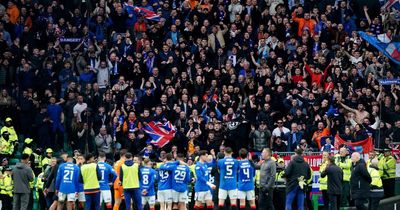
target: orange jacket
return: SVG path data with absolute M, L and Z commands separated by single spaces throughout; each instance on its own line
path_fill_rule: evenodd
M 13 5 L 12 7 L 8 8 L 7 9 L 7 13 L 9 16 L 10 22 L 13 22 L 11 23 L 16 24 L 18 18 L 20 14 L 20 12 L 17 7 L 18 6 Z
M 330 134 L 330 130 L 329 128 L 325 128 L 321 131 L 317 130 L 318 131 L 315 131 L 312 137 L 312 140 L 316 142 L 318 146 L 319 151 L 321 148 L 321 138 L 327 136 L 331 135 Z
M 310 31 L 311 36 L 313 36 L 315 32 L 314 30 L 316 23 L 316 21 L 312 19 L 307 20 L 303 18 L 298 18 L 296 12 L 293 12 L 292 15 L 293 20 L 298 23 L 298 35 L 300 38 L 302 34 L 304 29 L 308 28 L 309 33 Z
M 129 133 L 127 132 L 132 131 L 132 129 L 136 128 L 141 129 L 142 125 L 141 127 L 141 122 L 136 118 L 132 119 L 128 119 L 124 122 L 123 127 L 123 132 L 125 133 Z M 134 127 L 131 127 L 132 126 Z
M 114 166 L 114 169 L 117 175 L 117 177 L 114 183 L 114 189 L 118 190 L 122 190 L 122 187 L 120 183 L 121 183 L 120 178 L 119 180 L 121 166 L 124 164 L 125 161 L 126 160 L 121 158 L 121 159 L 116 162 Z

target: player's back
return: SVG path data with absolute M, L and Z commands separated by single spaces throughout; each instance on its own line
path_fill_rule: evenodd
M 155 191 L 154 186 L 156 175 L 156 171 L 153 169 L 149 167 L 143 167 L 140 169 L 141 179 L 141 188 L 147 190 L 147 192 L 146 196 L 151 196 L 155 195 Z
M 220 171 L 220 189 L 228 190 L 232 190 L 237 189 L 237 178 L 238 164 L 237 160 L 231 157 L 227 157 L 218 161 L 218 167 Z
M 60 165 L 57 175 L 56 180 L 56 189 L 60 192 L 65 194 L 78 192 L 79 178 L 79 167 L 72 163 L 68 162 Z
M 158 170 L 158 177 L 157 175 L 158 181 L 158 190 L 168 190 L 172 189 L 172 173 L 177 164 L 173 162 L 168 162 L 166 163 L 161 165 L 159 169 Z
M 173 172 L 172 187 L 172 189 L 178 192 L 183 192 L 187 191 L 188 185 L 188 184 L 190 181 L 190 170 L 188 166 L 184 165 L 180 165 L 176 166 Z
M 254 182 L 255 172 L 254 165 L 248 160 L 240 160 L 239 163 L 238 183 L 238 188 L 240 191 L 244 191 L 253 190 L 254 188 Z
M 99 182 L 100 186 L 100 190 L 110 190 L 109 183 L 115 180 L 116 178 L 116 174 L 114 170 L 108 163 L 102 162 L 98 162 L 98 166 L 100 171 L 101 177 L 100 181 Z

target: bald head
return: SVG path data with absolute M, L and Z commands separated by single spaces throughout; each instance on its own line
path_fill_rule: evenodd
M 354 152 L 353 154 L 352 152 L 351 159 L 353 163 L 355 163 L 359 161 L 360 159 L 360 153 L 356 152 Z

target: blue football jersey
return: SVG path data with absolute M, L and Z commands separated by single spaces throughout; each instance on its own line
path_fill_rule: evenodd
M 209 177 L 208 181 L 213 184 L 215 184 L 215 178 L 213 174 L 212 176 L 212 169 L 216 166 L 216 162 L 214 159 L 212 162 L 208 162 L 206 163 L 207 165 L 207 169 L 209 176 Z
M 237 189 L 237 179 L 238 165 L 238 161 L 235 159 L 231 157 L 227 157 L 218 161 L 218 168 L 220 172 L 220 189 L 229 190 L 233 190 Z
M 100 186 L 100 190 L 110 190 L 109 182 L 110 183 L 114 183 L 115 179 L 116 179 L 117 175 L 113 168 L 108 164 L 104 162 L 98 162 L 98 166 L 100 171 L 101 177 L 100 181 L 99 182 Z
M 207 184 L 207 183 L 209 179 L 209 174 L 207 168 L 207 164 L 205 163 L 197 162 L 195 168 L 196 178 L 195 187 L 195 192 L 200 192 L 209 191 L 210 189 L 210 188 Z
M 55 185 L 55 189 L 62 193 L 68 194 L 70 193 L 74 193 L 78 192 L 79 184 L 79 178 L 80 170 L 78 166 L 72 163 L 68 162 L 60 165 L 58 169 L 57 174 Z
M 154 188 L 156 176 L 156 172 L 154 169 L 147 167 L 143 167 L 140 169 L 140 173 L 141 181 L 140 179 L 141 184 L 141 188 L 147 190 L 147 194 L 144 196 L 151 196 L 155 195 L 155 186 Z
M 254 189 L 255 184 L 254 182 L 255 172 L 253 164 L 248 160 L 240 160 L 239 163 L 238 185 L 238 190 L 243 191 L 255 190 Z
M 158 184 L 158 190 L 168 190 L 172 189 L 172 177 L 173 179 L 172 173 L 174 169 L 177 165 L 177 162 L 168 162 L 164 164 L 159 167 L 157 176 Z
M 190 183 L 191 179 L 190 174 L 190 170 L 188 166 L 184 165 L 177 165 L 174 169 L 173 171 L 172 188 L 174 191 L 179 192 L 186 192 L 188 189 L 188 184 Z

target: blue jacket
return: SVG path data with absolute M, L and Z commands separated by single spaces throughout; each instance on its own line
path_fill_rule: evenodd
M 295 134 L 296 138 L 295 140 L 297 141 L 293 142 L 293 133 L 291 132 L 288 133 L 284 134 L 284 138 L 287 142 L 287 148 L 288 152 L 290 152 L 294 151 L 299 144 L 302 138 L 303 133 L 301 132 L 296 132 Z

